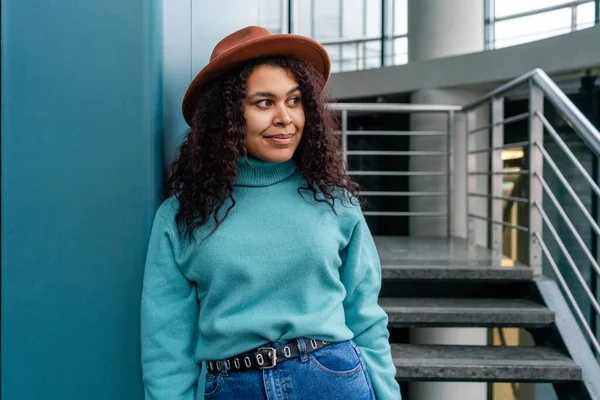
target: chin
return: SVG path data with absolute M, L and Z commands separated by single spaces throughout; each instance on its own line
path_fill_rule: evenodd
M 282 151 L 274 154 L 265 154 L 260 157 L 263 161 L 281 163 L 279 162 L 284 162 L 288 161 L 294 156 L 293 152 Z
M 294 156 L 294 151 L 278 151 L 274 152 L 270 152 L 261 154 L 256 154 L 255 157 L 262 160 L 262 161 L 269 162 L 279 163 L 288 161 Z

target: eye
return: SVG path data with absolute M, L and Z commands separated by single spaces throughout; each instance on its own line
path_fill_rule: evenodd
M 265 99 L 257 102 L 256 105 L 260 108 L 266 108 L 271 104 L 270 100 Z
M 295 106 L 299 104 L 300 102 L 300 98 L 298 97 L 293 97 L 288 100 L 288 104 Z

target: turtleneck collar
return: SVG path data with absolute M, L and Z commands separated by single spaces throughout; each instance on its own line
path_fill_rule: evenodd
M 267 162 L 251 157 L 248 158 L 248 165 L 244 157 L 239 156 L 238 159 L 238 175 L 233 185 L 240 186 L 253 186 L 257 187 L 264 186 L 269 186 L 288 178 L 295 172 L 296 168 L 295 162 L 291 159 L 287 161 L 279 163 L 271 162 Z

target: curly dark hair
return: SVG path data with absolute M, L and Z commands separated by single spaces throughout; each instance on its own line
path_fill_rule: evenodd
M 363 204 L 359 194 L 359 185 L 347 174 L 341 152 L 340 136 L 336 132 L 338 122 L 334 113 L 327 108 L 324 87 L 325 81 L 321 74 L 311 65 L 290 57 L 272 57 L 252 60 L 225 72 L 211 81 L 198 97 L 194 110 L 192 127 L 186 134 L 175 156 L 165 187 L 165 196 L 175 195 L 180 203 L 176 219 L 180 234 L 193 237 L 194 229 L 207 223 L 212 216 L 216 224 L 211 234 L 228 215 L 235 204 L 233 193 L 234 183 L 238 170 L 238 156 L 248 157 L 244 144 L 244 131 L 245 123 L 243 102 L 246 95 L 246 82 L 252 71 L 259 65 L 266 64 L 288 70 L 296 80 L 301 90 L 305 121 L 302 138 L 293 156 L 298 169 L 306 180 L 307 185 L 298 189 L 299 193 L 310 191 L 315 200 L 328 203 L 334 212 L 335 198 L 344 201 L 343 191 L 351 195 L 351 200 Z M 229 197 L 231 204 L 222 219 L 218 218 L 219 212 Z M 320 192 L 324 198 L 317 197 Z

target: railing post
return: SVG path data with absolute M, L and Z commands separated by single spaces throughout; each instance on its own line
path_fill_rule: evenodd
M 535 275 L 541 275 L 542 271 L 542 248 L 535 234 L 542 238 L 543 226 L 543 222 L 542 217 L 533 205 L 537 205 L 542 209 L 543 189 L 541 183 L 537 176 L 543 177 L 543 156 L 540 150 L 536 145 L 543 146 L 543 132 L 544 130 L 542 121 L 535 115 L 537 111 L 543 115 L 544 103 L 544 96 L 542 90 L 530 80 L 529 85 L 530 90 L 529 109 L 530 114 L 529 119 L 529 266 L 532 268 Z
M 503 184 L 504 176 L 501 174 L 504 168 L 503 164 L 501 147 L 504 143 L 504 125 L 502 122 L 504 118 L 504 97 L 498 97 L 491 100 L 491 123 L 490 154 L 490 170 L 491 174 L 489 207 L 492 224 L 490 228 L 491 240 L 491 248 L 496 252 L 502 254 L 503 250 L 503 226 L 499 223 L 503 221 L 503 202 L 496 199 L 503 196 Z
M 348 110 L 341 110 L 341 129 L 342 151 L 343 159 L 346 166 L 346 170 L 350 169 L 349 168 L 347 156 L 348 148 L 347 132 L 348 128 Z
M 454 111 L 449 111 L 447 115 L 447 174 L 448 172 L 447 179 L 447 236 L 449 239 L 452 235 L 453 226 L 452 228 L 452 217 L 453 209 L 452 211 L 453 179 L 453 167 L 452 146 L 454 139 L 454 131 L 455 115 Z
M 465 155 L 466 167 L 465 169 L 467 174 L 466 181 L 466 206 L 467 228 L 467 241 L 470 248 L 474 248 L 476 243 L 475 240 L 475 219 L 470 216 L 471 202 L 471 190 L 476 187 L 476 177 L 468 173 L 475 170 L 476 162 L 475 154 L 470 154 L 470 150 L 471 133 L 475 128 L 476 118 L 475 111 L 470 110 L 466 112 Z

